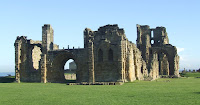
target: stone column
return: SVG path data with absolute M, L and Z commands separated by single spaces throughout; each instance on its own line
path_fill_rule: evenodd
M 15 79 L 17 83 L 20 83 L 20 71 L 19 73 L 20 67 L 20 53 L 21 55 L 20 50 L 21 45 L 18 44 L 20 43 L 16 41 L 14 45 L 15 47 Z
M 90 40 L 89 39 L 88 46 L 88 64 L 89 68 L 88 66 L 89 70 L 89 82 L 92 82 L 94 84 L 95 83 L 94 70 L 94 59 L 93 46 L 93 42 Z
M 176 54 L 174 58 L 174 75 L 177 77 L 179 77 L 179 56 Z
M 127 60 L 128 58 L 127 62 L 128 60 L 128 76 L 127 80 L 132 82 L 132 81 L 136 80 L 135 76 L 135 72 L 134 68 L 135 70 L 134 65 L 133 52 L 133 50 L 131 46 L 130 51 L 128 54 Z
M 41 57 L 41 83 L 46 83 L 47 82 L 46 77 L 47 70 L 46 65 L 46 54 L 42 54 Z

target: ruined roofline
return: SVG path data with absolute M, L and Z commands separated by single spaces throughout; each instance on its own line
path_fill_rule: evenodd
M 54 32 L 53 26 L 52 28 L 51 24 L 45 24 L 42 26 L 42 30 L 53 30 Z
M 107 25 L 105 25 L 98 28 L 98 31 L 101 31 L 107 29 L 111 29 L 124 30 L 123 28 L 119 28 L 118 25 L 119 24 L 112 24 L 114 25 L 109 24 Z
M 114 25 L 107 24 L 109 25 L 105 25 L 98 28 L 98 30 L 94 31 L 93 31 L 89 28 L 85 28 L 84 33 L 87 32 L 91 31 L 93 34 L 94 35 L 101 35 L 106 34 L 110 32 L 115 32 L 119 34 L 119 36 L 126 36 L 125 33 L 124 29 L 123 28 L 119 28 L 118 25 L 119 24 L 112 24 Z
M 144 25 L 136 24 L 136 27 L 151 27 L 148 25 Z
M 162 26 L 156 26 L 156 28 L 150 28 L 150 26 L 148 25 L 144 25 L 136 24 L 136 27 L 148 27 L 152 30 L 159 29 L 166 29 L 166 27 Z
M 45 24 L 42 26 L 47 26 L 52 27 L 51 24 Z
M 86 31 L 93 31 L 91 29 L 86 27 L 84 31 L 88 30 Z
M 17 36 L 16 41 L 22 39 L 26 40 L 26 41 L 31 43 L 29 44 L 41 44 L 43 42 L 41 40 L 37 40 L 27 39 L 27 36 Z
M 22 36 L 24 35 L 20 36 L 17 36 L 16 40 L 20 40 L 21 38 L 26 39 L 27 39 L 27 36 Z

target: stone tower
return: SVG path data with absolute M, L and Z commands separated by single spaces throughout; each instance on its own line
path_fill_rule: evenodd
M 48 51 L 53 50 L 54 44 L 53 45 L 54 37 L 54 31 L 51 25 L 49 24 L 45 24 L 42 28 L 42 51 L 43 51 L 41 55 L 41 63 L 40 61 L 41 65 L 40 63 L 41 67 L 41 81 L 42 83 L 46 83 L 47 82 L 46 78 L 47 74 L 47 69 L 46 65 L 47 67 L 47 61 L 46 63 L 47 58 L 46 58 Z
M 52 50 L 53 50 L 53 46 L 54 36 L 54 31 L 51 25 L 49 24 L 45 24 L 42 28 L 42 40 L 43 54 L 47 54 L 47 51 Z
M 93 83 L 95 82 L 94 71 L 94 54 L 93 49 L 94 51 L 94 45 L 93 47 L 94 44 L 93 39 L 94 41 L 93 35 L 93 31 L 90 29 L 86 28 L 84 31 L 84 48 L 87 49 L 86 53 L 87 51 L 87 55 L 88 67 L 89 77 L 88 82 Z
M 151 28 L 147 25 L 137 25 L 137 45 L 138 49 L 142 52 L 142 56 L 143 58 L 146 62 L 149 72 L 151 72 L 151 69 L 154 70 L 158 68 L 159 70 L 159 75 L 170 75 L 179 76 L 178 70 L 179 68 L 179 56 L 178 56 L 176 47 L 169 44 L 169 41 L 168 36 L 166 30 L 166 28 L 161 26 L 162 27 Z M 158 64 L 153 62 L 158 62 L 156 61 L 160 62 Z M 154 58 L 153 56 L 158 56 Z M 156 65 L 151 65 L 154 64 Z M 155 67 L 156 66 L 158 67 Z
M 142 56 L 144 60 L 147 64 L 148 69 L 149 68 L 149 64 L 148 66 L 149 62 L 150 58 L 149 59 L 150 55 L 151 41 L 151 31 L 149 26 L 147 25 L 142 26 L 137 24 L 137 39 L 136 41 L 138 49 L 142 52 Z

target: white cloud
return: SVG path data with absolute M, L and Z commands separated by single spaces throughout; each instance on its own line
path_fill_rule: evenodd
M 180 60 L 183 61 L 185 61 L 185 57 L 184 56 L 180 56 Z
M 184 48 L 177 47 L 177 53 L 179 53 L 185 50 L 184 49 Z

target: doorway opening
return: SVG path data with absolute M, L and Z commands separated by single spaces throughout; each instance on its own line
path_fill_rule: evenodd
M 76 79 L 76 74 L 77 66 L 74 60 L 72 59 L 70 59 L 65 63 L 64 68 L 64 76 L 67 81 L 74 81 L 75 83 Z

